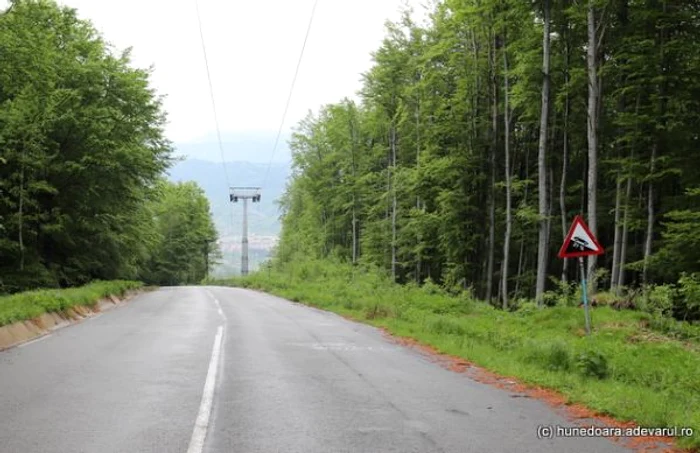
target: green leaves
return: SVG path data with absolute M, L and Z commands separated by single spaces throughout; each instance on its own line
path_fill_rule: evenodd
M 2 220 L 0 270 L 8 291 L 43 285 L 74 285 L 96 278 L 134 277 L 144 260 L 149 224 L 148 216 L 142 214 L 149 191 L 169 164 L 170 146 L 163 134 L 164 117 L 160 102 L 149 85 L 149 72 L 132 67 L 127 53 L 115 56 L 89 22 L 78 19 L 75 11 L 44 0 L 16 1 L 12 10 L 0 17 L 0 153 L 3 163 L 0 167 L 0 216 Z
M 585 376 L 598 378 L 599 379 L 605 379 L 610 375 L 610 371 L 607 358 L 603 353 L 597 350 L 589 349 L 579 354 L 576 358 L 576 367 L 581 374 Z
M 210 213 L 209 203 L 203 191 L 196 183 L 190 182 L 174 184 L 161 180 L 157 188 L 158 197 L 146 207 L 152 218 L 149 242 L 151 247 L 143 252 L 148 253 L 148 262 L 141 266 L 139 277 L 149 283 L 161 285 L 171 285 L 199 283 L 206 277 L 208 270 L 215 262 L 218 252 L 216 244 L 217 234 Z
M 546 218 L 550 273 L 576 280 L 575 266 L 563 267 L 555 253 L 574 213 L 580 213 L 587 204 L 588 154 L 587 2 L 551 1 L 551 106 L 545 163 L 548 214 L 539 213 L 538 152 L 541 104 L 543 11 L 539 2 L 476 0 L 449 0 L 436 5 L 428 23 L 419 27 L 408 15 L 388 26 L 385 38 L 374 54 L 374 66 L 365 74 L 361 105 L 345 102 L 327 106 L 301 123 L 293 142 L 296 174 L 288 190 L 279 258 L 284 261 L 295 251 L 317 257 L 332 253 L 350 260 L 355 239 L 360 241 L 360 260 L 389 269 L 396 253 L 399 282 L 431 280 L 444 284 L 488 285 L 505 268 L 511 276 L 506 289 L 526 297 L 534 292 L 530 280 L 536 266 L 538 222 Z M 696 7 L 685 2 L 601 2 L 596 2 L 600 67 L 598 73 L 603 95 L 599 107 L 599 153 L 598 237 L 610 252 L 599 260 L 601 266 L 612 266 L 613 254 L 623 268 L 628 285 L 643 277 L 636 263 L 644 257 L 645 234 L 652 233 L 652 277 L 660 282 L 676 282 L 683 271 L 700 271 L 696 198 L 684 189 L 698 185 L 698 131 L 700 127 L 700 79 L 691 76 L 700 69 L 700 27 Z M 511 173 L 512 205 L 516 207 L 512 231 L 514 254 L 502 260 L 505 224 L 504 176 Z M 504 51 L 509 59 L 510 168 L 504 172 Z

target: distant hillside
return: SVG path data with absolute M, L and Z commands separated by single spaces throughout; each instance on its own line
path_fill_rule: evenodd
M 245 132 L 227 133 L 222 134 L 222 145 L 226 159 L 230 160 L 253 163 L 267 164 L 270 160 L 276 137 L 276 132 L 266 131 L 249 131 Z M 175 154 L 190 159 L 201 159 L 214 162 L 219 162 L 221 158 L 221 153 L 216 134 L 212 134 L 193 143 L 179 143 L 175 145 Z M 281 135 L 274 158 L 275 163 L 287 162 L 290 157 L 288 142 L 291 137 L 289 132 Z

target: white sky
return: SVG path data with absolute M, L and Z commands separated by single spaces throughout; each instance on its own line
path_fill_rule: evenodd
M 200 9 L 222 135 L 256 131 L 277 132 L 314 0 L 199 0 Z M 59 0 L 63 4 L 77 8 L 81 18 L 89 19 L 110 43 L 121 49 L 132 46 L 134 65 L 141 67 L 155 66 L 152 83 L 160 94 L 166 95 L 165 108 L 169 115 L 168 138 L 177 143 L 195 143 L 214 136 L 215 129 L 196 15 L 195 0 Z M 287 133 L 310 109 L 316 110 L 320 105 L 353 96 L 360 87 L 360 75 L 371 66 L 370 52 L 379 46 L 384 35 L 384 20 L 398 18 L 400 9 L 406 0 L 319 0 L 316 14 L 284 129 Z M 422 11 L 420 0 L 407 0 L 418 11 Z

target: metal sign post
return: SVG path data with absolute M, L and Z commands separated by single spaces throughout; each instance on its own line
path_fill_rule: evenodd
M 587 293 L 587 284 L 586 271 L 583 257 L 578 257 L 579 262 L 582 281 L 582 295 L 584 307 L 585 314 L 585 318 L 586 334 L 589 335 L 591 334 L 591 324 L 589 307 Z
M 582 284 L 582 294 L 585 316 L 586 335 L 591 335 L 591 328 L 590 309 L 588 301 L 587 274 L 584 261 L 584 257 L 604 254 L 604 250 L 593 233 L 590 230 L 581 216 L 576 216 L 572 225 L 559 252 L 558 256 L 563 259 L 570 258 L 578 258 L 580 268 Z

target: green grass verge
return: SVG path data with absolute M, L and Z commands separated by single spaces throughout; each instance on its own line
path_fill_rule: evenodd
M 581 403 L 592 409 L 625 421 L 633 421 L 645 427 L 693 427 L 694 437 L 679 439 L 680 446 L 700 451 L 700 343 L 690 340 L 680 341 L 653 329 L 656 321 L 650 314 L 634 311 L 618 311 L 608 307 L 595 308 L 592 312 L 594 331 L 590 337 L 584 336 L 583 310 L 575 307 L 556 307 L 539 309 L 530 304 L 515 312 L 503 312 L 465 295 L 451 296 L 432 284 L 423 287 L 395 285 L 375 271 L 326 262 L 295 263 L 284 271 L 266 270 L 244 278 L 213 282 L 220 284 L 258 289 L 292 300 L 355 318 L 387 329 L 395 335 L 412 337 L 445 353 L 462 357 L 499 374 L 516 377 L 524 382 L 557 390 L 574 403 Z
M 82 287 L 63 289 L 56 289 L 31 291 L 5 296 L 0 296 L 0 326 L 34 318 L 48 312 L 60 312 L 77 305 L 94 307 L 100 299 L 113 295 L 122 296 L 129 290 L 140 288 L 144 285 L 140 282 L 128 281 L 97 281 Z

